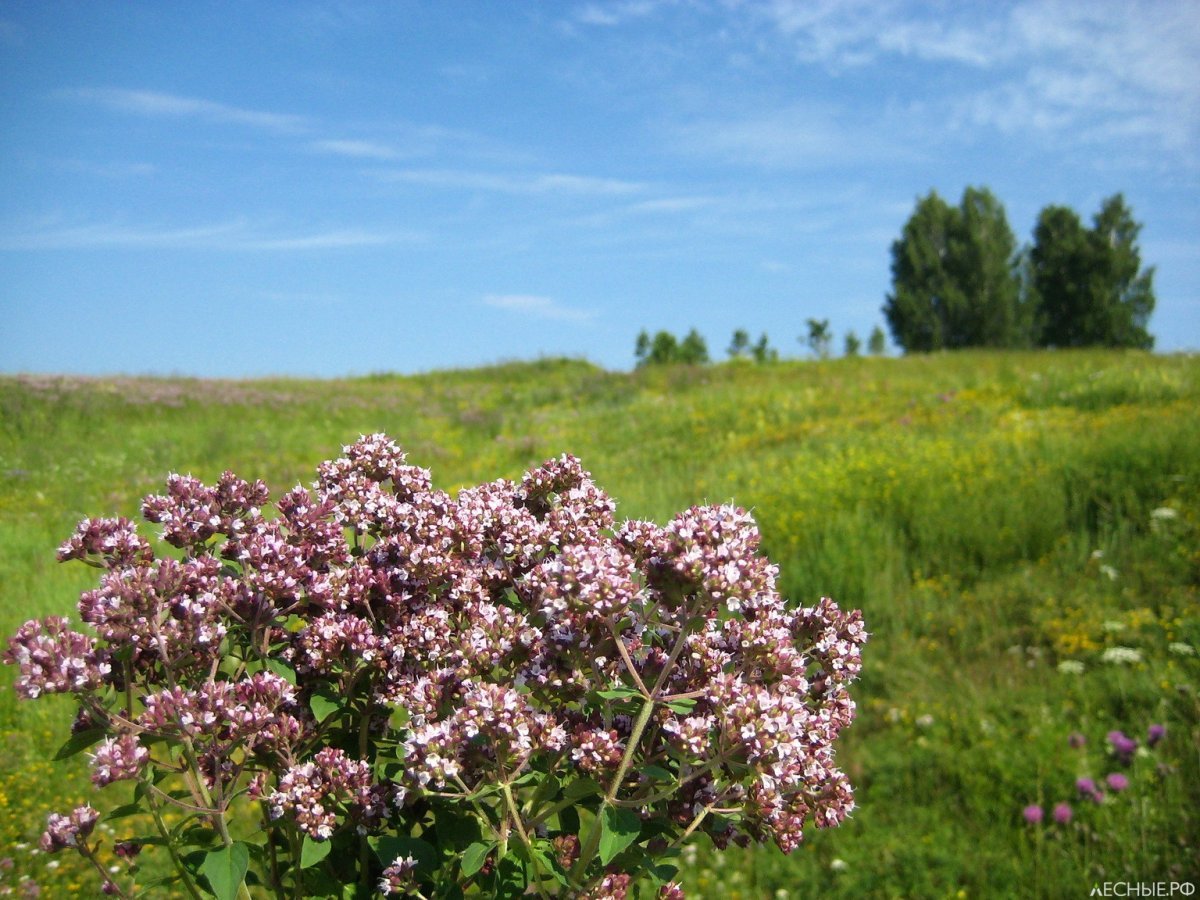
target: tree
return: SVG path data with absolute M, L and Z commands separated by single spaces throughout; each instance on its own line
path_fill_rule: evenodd
M 879 356 L 884 354 L 886 349 L 886 337 L 882 327 L 876 325 L 870 334 L 868 340 L 868 352 L 873 356 Z
M 651 348 L 651 342 L 650 337 L 647 331 L 643 329 L 638 335 L 635 344 L 635 358 L 637 367 L 641 367 L 647 363 Z
M 743 329 L 736 329 L 733 334 L 730 345 L 727 349 L 728 356 L 732 359 L 736 359 L 743 358 L 750 354 L 750 341 L 748 332 Z
M 677 360 L 682 363 L 696 365 L 704 364 L 709 362 L 709 355 L 705 339 L 693 327 L 678 346 Z
M 819 320 L 810 317 L 806 321 L 808 332 L 807 336 L 799 339 L 806 344 L 811 352 L 819 359 L 824 359 L 828 357 L 832 337 L 829 326 L 829 320 Z
M 1121 194 L 1105 199 L 1094 219 L 1092 229 L 1085 229 L 1075 211 L 1061 206 L 1048 206 L 1041 211 L 1034 233 L 1034 242 L 1028 254 L 1029 289 L 1039 309 L 1039 345 L 1054 347 L 1106 346 L 1151 349 L 1155 340 L 1145 328 L 1156 304 L 1153 288 L 1154 267 L 1142 270 L 1137 238 L 1142 226 L 1135 221 Z
M 651 340 L 647 332 L 643 331 L 639 334 L 635 348 L 635 356 L 637 360 L 637 367 L 641 368 L 647 365 L 656 365 L 673 363 L 679 361 L 680 349 L 679 344 L 674 335 L 662 329 L 656 333 Z
M 846 333 L 844 341 L 844 355 L 847 357 L 858 357 L 861 347 L 861 341 L 857 336 L 853 330 Z
M 934 191 L 920 198 L 899 239 L 892 244 L 893 291 L 887 296 L 883 310 L 895 342 L 907 352 L 978 346 L 1020 346 L 1029 343 L 1031 319 L 1027 303 L 1023 303 L 1016 274 L 1016 242 L 1002 205 L 986 188 L 967 187 L 957 208 L 949 205 Z
M 772 363 L 778 361 L 778 351 L 770 346 L 768 336 L 764 331 L 752 349 L 751 353 L 756 363 L 762 364 L 767 363 Z

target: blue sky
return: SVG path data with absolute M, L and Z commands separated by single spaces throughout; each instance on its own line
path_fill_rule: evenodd
M 1002 199 L 1019 240 L 1027 241 L 1042 206 L 1066 203 L 1090 220 L 1103 198 L 1121 190 L 1141 223 L 1142 261 L 1157 266 L 1158 307 L 1150 325 L 1162 350 L 1200 349 L 1200 6 L 1193 2 L 906 3 L 875 0 L 618 0 L 614 2 L 172 3 L 0 2 L 0 371 L 248 376 L 410 372 L 561 353 L 628 368 L 639 329 L 700 330 L 718 356 L 736 327 L 767 333 L 784 355 L 799 355 L 807 317 L 828 318 L 836 335 L 870 332 L 890 284 L 889 249 L 918 197 L 933 189 L 956 202 L 966 185 L 987 185 Z

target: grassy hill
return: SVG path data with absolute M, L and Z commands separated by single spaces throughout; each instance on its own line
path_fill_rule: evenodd
M 93 585 L 90 570 L 54 563 L 54 549 L 84 515 L 136 515 L 140 499 L 174 470 L 212 481 L 225 469 L 267 481 L 275 493 L 312 479 L 315 465 L 363 432 L 386 431 L 446 489 L 508 476 L 565 451 L 574 452 L 618 503 L 618 516 L 662 520 L 695 503 L 733 501 L 754 511 L 787 595 L 808 604 L 824 593 L 863 611 L 872 637 L 855 695 L 861 714 L 840 749 L 861 807 L 841 829 L 817 833 L 790 858 L 770 849 L 689 852 L 689 897 L 902 897 L 1082 895 L 1104 881 L 1172 881 L 1200 872 L 1200 602 L 1200 358 L 1082 351 L 1078 353 L 965 353 L 906 358 L 660 368 L 623 375 L 565 359 L 405 377 L 380 376 L 338 381 L 0 378 L 0 631 L 7 635 L 31 616 L 70 612 L 79 591 Z M 82 765 L 48 763 L 69 729 L 69 712 L 61 702 L 18 703 L 6 686 L 0 695 L 0 854 L 15 862 L 0 874 L 0 889 L 34 877 L 52 897 L 87 882 L 73 859 L 51 869 L 31 851 L 48 813 L 84 799 L 90 789 Z M 1130 786 L 1095 803 L 1077 794 L 1075 780 L 1125 774 Z M 1127 767 L 1111 756 L 1105 735 L 1115 729 L 1137 738 L 1142 747 Z M 1031 803 L 1046 810 L 1046 824 L 1030 826 L 1021 813 Z M 1149 724 L 1165 724 L 1168 736 L 1152 749 L 1145 745 Z M 1050 809 L 1069 802 L 1071 822 L 1053 823 Z

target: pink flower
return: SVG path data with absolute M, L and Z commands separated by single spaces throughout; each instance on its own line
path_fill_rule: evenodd
M 1111 790 L 1115 792 L 1119 792 L 1128 788 L 1129 784 L 1129 780 L 1124 774 L 1118 773 L 1111 773 L 1105 778 L 1106 783 Z
M 1044 816 L 1044 811 L 1042 806 L 1032 804 L 1027 806 L 1023 810 L 1022 815 L 1025 821 L 1031 825 L 1037 825 L 1043 822 Z
M 1071 821 L 1073 813 L 1072 807 L 1068 803 L 1062 802 L 1055 805 L 1053 809 L 1053 817 L 1055 822 L 1059 824 L 1066 824 Z

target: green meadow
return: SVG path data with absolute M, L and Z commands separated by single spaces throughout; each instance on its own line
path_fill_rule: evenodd
M 1115 352 L 966 352 L 899 358 L 655 367 L 615 374 L 578 361 L 552 360 L 410 376 L 383 375 L 333 381 L 0 377 L 0 630 L 7 636 L 32 616 L 71 614 L 79 592 L 93 586 L 95 570 L 54 562 L 55 549 L 83 516 L 138 515 L 140 500 L 175 470 L 213 481 L 226 469 L 268 482 L 274 494 L 313 479 L 316 465 L 362 433 L 386 431 L 447 490 L 521 472 L 548 457 L 573 452 L 618 503 L 618 517 L 664 520 L 692 504 L 733 502 L 753 510 L 787 597 L 808 605 L 824 594 L 863 611 L 870 633 L 863 676 L 853 689 L 860 716 L 841 741 L 840 758 L 857 789 L 858 810 L 840 829 L 816 831 L 788 858 L 770 846 L 717 852 L 701 843 L 685 851 L 684 879 L 689 898 L 1085 896 L 1104 883 L 1200 880 L 1200 357 Z M 81 759 L 51 761 L 70 729 L 71 706 L 60 698 L 18 702 L 6 666 L 0 677 L 0 895 L 94 896 L 97 882 L 78 859 L 34 852 L 48 812 L 67 810 L 93 794 Z M 1119 729 L 1140 743 L 1128 764 L 1115 758 L 1105 735 Z M 1106 791 L 1102 803 L 1080 796 L 1075 780 L 1087 777 Z M 116 785 L 92 801 L 103 807 L 123 802 Z M 1022 811 L 1034 804 L 1044 811 L 1042 824 L 1029 824 Z M 1149 725 L 1165 725 L 1166 738 L 1148 747 Z M 1054 806 L 1070 804 L 1070 821 L 1055 822 Z M 1114 772 L 1128 779 L 1122 791 L 1103 783 Z

